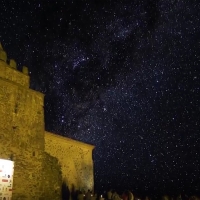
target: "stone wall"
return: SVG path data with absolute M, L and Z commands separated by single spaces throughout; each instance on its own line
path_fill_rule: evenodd
M 59 163 L 61 163 L 61 167 L 63 178 L 63 180 L 69 188 L 71 190 L 75 190 L 79 189 L 87 191 L 88 189 L 93 190 L 94 184 L 93 170 L 93 166 L 92 151 L 94 147 L 93 145 L 86 144 L 81 142 L 60 136 L 47 132 L 45 132 L 45 151 L 47 152 L 54 157 L 58 158 Z
M 11 59 L 8 65 L 7 60 L 7 56 L 0 43 L 0 159 L 9 159 L 14 161 L 15 165 L 13 183 L 13 200 L 50 200 L 52 199 L 57 200 L 62 199 L 62 186 L 67 192 L 67 185 L 69 188 L 84 189 L 93 189 L 93 165 L 92 154 L 93 146 L 49 133 L 45 132 L 44 123 L 44 112 L 43 108 L 44 100 L 44 96 L 42 93 L 29 89 L 29 79 L 27 67 L 24 67 L 22 72 L 17 71 L 16 66 L 16 62 Z
M 57 158 L 52 156 L 47 153 L 45 153 L 44 156 L 44 162 L 43 179 L 44 191 L 41 199 L 46 200 L 60 200 L 62 196 L 61 194 L 62 192 L 62 176 L 61 167 L 59 163 Z
M 15 161 L 14 183 L 13 194 L 13 199 L 38 199 L 42 190 L 41 188 L 42 176 L 41 176 L 43 164 L 44 142 L 44 122 L 43 99 L 43 94 L 29 89 L 23 85 L 13 81 L 17 79 L 21 76 L 25 81 L 27 75 L 19 72 L 15 73 L 15 69 L 11 69 L 4 61 L 0 61 L 0 134 L 0 158 L 7 159 L 9 158 Z M 2 73 L 7 67 L 6 73 Z

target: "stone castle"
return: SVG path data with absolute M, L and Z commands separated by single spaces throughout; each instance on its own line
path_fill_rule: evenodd
M 77 190 L 92 190 L 94 186 L 93 164 L 92 153 L 94 146 L 54 134 L 45 131 L 44 114 L 44 95 L 29 88 L 29 84 L 30 80 L 28 74 L 28 67 L 23 67 L 22 72 L 18 71 L 16 66 L 16 62 L 12 59 L 8 62 L 6 53 L 0 43 L 0 159 L 10 160 L 14 161 L 14 172 L 12 190 L 12 200 L 59 200 L 73 192 Z M 0 190 L 0 199 L 3 199 L 2 194 Z

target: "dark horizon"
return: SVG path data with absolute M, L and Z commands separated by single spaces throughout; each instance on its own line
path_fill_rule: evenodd
M 191 2 L 158 0 L 152 1 L 132 1 L 128 0 L 120 1 L 72 1 L 15 1 L 3 0 L 0 16 L 0 40 L 9 58 L 16 59 L 19 71 L 23 65 L 28 67 L 31 80 L 31 88 L 45 94 L 45 130 L 95 145 L 93 157 L 95 168 L 95 188 L 101 191 L 109 188 L 118 189 L 131 189 L 135 192 L 166 192 L 189 191 L 193 189 L 192 193 L 200 193 L 200 150 L 199 146 L 200 114 L 200 78 L 199 74 L 200 58 L 200 6 L 197 0 Z

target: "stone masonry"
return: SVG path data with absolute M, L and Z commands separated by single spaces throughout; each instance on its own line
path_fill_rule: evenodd
M 93 168 L 92 151 L 94 146 L 90 145 L 67 138 L 50 133 L 45 131 L 44 120 L 44 111 L 43 107 L 44 103 L 44 96 L 42 93 L 29 89 L 29 83 L 28 68 L 24 66 L 22 72 L 17 71 L 16 63 L 13 59 L 7 62 L 7 55 L 0 43 L 0 159 L 9 159 L 15 162 L 13 185 L 13 200 L 19 200 L 23 199 L 30 200 L 42 200 L 61 199 L 61 189 L 63 181 L 69 188 L 82 189 L 93 189 L 94 184 L 93 177 Z

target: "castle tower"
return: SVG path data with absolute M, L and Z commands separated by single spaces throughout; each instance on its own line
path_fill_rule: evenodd
M 14 161 L 14 173 L 13 184 L 7 186 L 14 190 L 13 192 L 12 200 L 52 200 L 50 199 L 61 200 L 61 189 L 66 186 L 64 191 L 69 191 L 66 189 L 83 189 L 85 190 L 94 188 L 94 180 L 92 152 L 94 148 L 94 146 L 50 133 L 45 131 L 44 124 L 44 112 L 43 108 L 44 102 L 44 96 L 42 93 L 29 89 L 29 84 L 28 67 L 23 67 L 22 72 L 17 70 L 17 63 L 12 58 L 8 61 L 6 52 L 3 49 L 0 43 L 0 159 L 10 160 Z M 5 190 L 0 184 L 0 191 L 1 195 L 1 189 Z M 2 172 L 0 167 L 0 174 Z
M 14 161 L 15 165 L 14 171 L 13 198 L 11 199 L 39 199 L 42 192 L 42 178 L 41 174 L 43 169 L 42 163 L 44 151 L 44 114 L 43 107 L 44 95 L 38 92 L 29 89 L 29 82 L 28 69 L 23 66 L 23 72 L 18 71 L 16 62 L 13 60 L 7 60 L 7 55 L 0 43 L 0 159 L 10 159 Z

